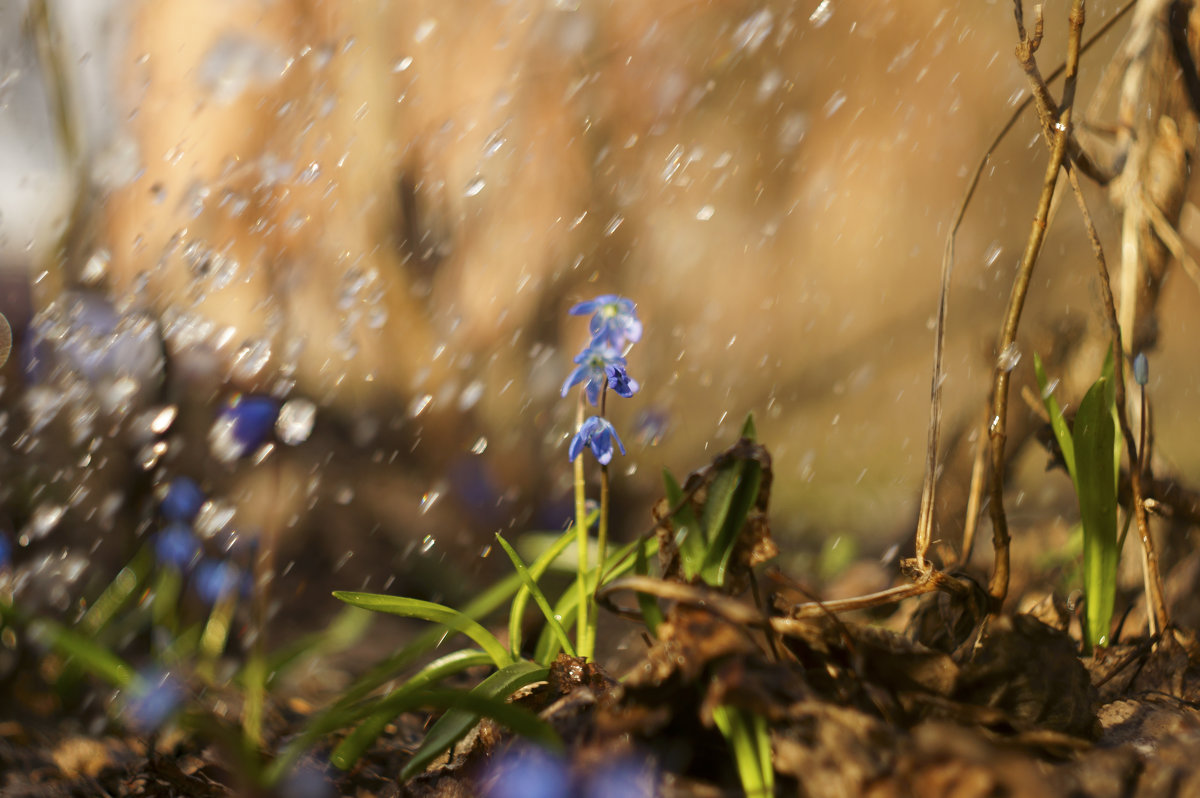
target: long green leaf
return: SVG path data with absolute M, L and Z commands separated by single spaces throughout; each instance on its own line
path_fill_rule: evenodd
M 1074 446 L 1071 432 L 1067 424 L 1059 404 L 1049 387 L 1048 380 L 1040 356 L 1035 352 L 1034 357 L 1035 372 L 1039 388 L 1040 394 L 1050 419 L 1051 426 L 1062 453 L 1064 462 L 1073 484 L 1077 484 Z
M 575 650 L 569 639 L 566 631 L 554 613 L 547 600 L 537 583 L 537 579 L 526 566 L 518 554 L 498 532 L 496 538 L 507 555 L 524 583 L 522 589 L 532 596 L 535 602 L 543 614 L 550 629 L 559 639 L 560 644 L 569 655 L 575 656 Z M 511 650 L 514 657 L 519 656 L 521 615 L 514 611 L 510 617 L 510 640 Z M 564 535 L 564 540 L 570 540 L 572 536 Z
M 60 653 L 73 659 L 87 669 L 113 686 L 127 688 L 135 676 L 135 670 L 119 656 L 88 638 L 81 635 L 52 621 L 38 619 L 29 623 L 28 630 L 30 638 L 39 641 Z
M 1112 462 L 1115 433 L 1110 407 L 1111 381 L 1101 377 L 1089 390 L 1081 402 L 1075 421 L 1073 437 L 1076 458 L 1077 492 L 1084 535 L 1084 575 L 1087 598 L 1087 618 L 1088 640 L 1091 645 L 1106 645 L 1113 609 L 1118 558 L 1116 520 L 1117 497 Z
M 657 637 L 657 629 L 664 620 L 664 616 L 655 598 L 647 593 L 637 591 L 637 599 L 643 620 L 652 637 Z M 638 546 L 635 551 L 635 572 L 641 575 L 649 575 L 650 570 L 647 557 L 643 547 Z
M 708 585 L 723 586 L 729 561 L 747 517 L 757 498 L 762 478 L 762 467 L 757 461 L 738 459 L 733 463 L 722 468 L 710 485 L 704 513 L 704 521 L 708 546 L 700 576 Z
M 530 713 L 508 703 L 506 698 L 524 686 L 546 679 L 549 669 L 523 660 L 501 669 L 484 680 L 469 693 L 459 693 L 456 708 L 447 711 L 430 729 L 421 745 L 400 774 L 401 781 L 405 781 L 418 773 L 465 735 L 478 722 L 480 715 L 487 715 L 509 727 L 519 734 L 553 748 L 561 748 L 561 742 L 550 727 Z
M 642 547 L 647 557 L 655 555 L 658 550 L 658 541 L 654 538 L 646 538 L 633 541 L 610 555 L 606 560 L 604 574 L 608 582 L 623 575 L 635 566 L 635 560 L 631 555 L 636 547 Z M 535 649 L 534 662 L 549 664 L 556 656 L 560 648 L 555 637 L 548 628 L 544 628 Z M 572 585 L 570 589 L 566 590 L 555 605 L 554 612 L 568 628 L 575 618 L 578 604 L 578 596 Z
M 565 549 L 576 541 L 577 535 L 573 527 L 558 535 L 550 545 L 543 550 L 529 567 L 529 573 L 535 581 L 540 580 L 543 575 L 558 562 Z M 531 594 L 523 583 L 516 593 L 510 606 L 509 632 L 510 636 L 509 648 L 516 659 L 522 644 L 521 623 Z
M 701 572 L 708 547 L 703 528 L 697 519 L 689 501 L 684 502 L 684 492 L 671 473 L 664 468 L 663 475 L 666 498 L 669 506 L 677 509 L 672 517 L 672 522 L 675 529 L 675 540 L 686 579 L 691 580 Z
M 441 624 L 469 637 L 490 656 L 499 669 L 512 663 L 512 657 L 496 637 L 480 624 L 460 611 L 431 602 L 405 597 L 346 591 L 334 591 L 334 597 L 351 605 L 374 611 L 421 619 Z

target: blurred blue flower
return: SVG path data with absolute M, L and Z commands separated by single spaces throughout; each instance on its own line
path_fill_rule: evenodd
M 579 430 L 572 440 L 569 447 L 569 460 L 574 461 L 582 451 L 585 446 L 590 447 L 599 464 L 606 465 L 611 461 L 614 452 L 613 445 L 614 441 L 622 454 L 627 453 L 612 424 L 605 418 L 598 416 L 590 416 L 584 421 Z
M 1138 353 L 1133 362 L 1133 370 L 1135 382 L 1140 386 L 1145 386 L 1148 382 L 1149 373 L 1148 372 L 1148 359 L 1144 353 Z
M 597 404 L 601 389 L 608 380 L 607 371 L 609 367 L 620 367 L 624 369 L 626 362 L 617 349 L 605 342 L 594 340 L 573 360 L 577 365 L 563 384 L 561 395 L 565 398 L 571 387 L 584 382 L 587 399 L 593 406 Z
M 128 699 L 122 713 L 125 723 L 132 729 L 142 734 L 148 734 L 159 729 L 176 711 L 183 703 L 185 696 L 184 688 L 170 672 L 153 670 L 139 673 L 129 687 Z
M 590 775 L 584 786 L 581 798 L 653 798 L 655 783 L 654 773 L 652 769 L 643 764 L 628 758 L 624 758 L 614 762 L 610 762 Z
M 639 390 L 640 386 L 638 382 L 630 377 L 624 366 L 618 365 L 609 365 L 606 370 L 608 387 L 616 392 L 620 396 L 626 398 L 630 397 Z
M 189 524 L 194 521 L 206 499 L 204 494 L 194 480 L 187 477 L 178 477 L 171 481 L 160 505 L 160 511 L 165 519 L 172 522 L 176 521 Z
M 246 585 L 246 580 L 239 566 L 227 561 L 205 559 L 197 564 L 193 578 L 193 586 L 200 599 L 208 604 L 214 604 L 231 594 L 241 592 Z
M 210 432 L 210 445 L 215 455 L 224 462 L 232 462 L 257 449 L 270 438 L 280 409 L 280 404 L 274 397 L 234 394 L 227 402 Z
M 582 315 L 593 314 L 589 326 L 589 330 L 595 343 L 604 342 L 620 350 L 628 344 L 636 342 L 641 338 L 643 327 L 637 316 L 634 301 L 614 294 L 607 294 L 575 305 L 568 311 L 572 315 Z
M 176 521 L 169 524 L 158 533 L 155 542 L 155 551 L 158 561 L 162 564 L 166 564 L 182 570 L 188 569 L 201 553 L 200 543 L 189 525 L 180 521 Z
M 659 444 L 665 436 L 670 424 L 666 411 L 661 408 L 652 407 L 639 413 L 635 422 L 635 427 L 637 438 L 643 445 L 654 446 Z
M 12 565 L 12 544 L 7 533 L 0 529 L 0 573 Z
M 485 798 L 565 798 L 570 795 L 570 776 L 566 763 L 561 759 L 540 748 L 529 746 L 522 746 L 507 752 L 489 768 L 488 781 L 484 794 Z

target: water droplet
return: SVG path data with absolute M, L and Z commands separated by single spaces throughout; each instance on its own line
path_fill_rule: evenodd
M 833 94 L 824 106 L 824 113 L 827 118 L 831 117 L 845 104 L 847 97 L 845 93 L 839 89 L 833 93 Z
M 441 497 L 441 492 L 437 490 L 430 490 L 422 495 L 419 506 L 419 512 L 424 515 L 434 506 Z
M 434 19 L 427 19 L 418 24 L 413 36 L 414 41 L 419 44 L 426 40 L 434 31 L 439 23 Z
M 467 185 L 464 191 L 464 197 L 474 197 L 481 193 L 486 185 L 485 179 L 481 176 L 476 175 Z
M 477 455 L 484 453 L 486 450 L 489 442 L 485 436 L 480 436 L 470 448 L 470 452 Z
M 400 73 L 405 71 L 412 65 L 413 61 L 412 56 L 407 56 L 397 60 L 393 65 L 392 70 L 393 73 Z
M 1041 393 L 1041 398 L 1044 400 L 1050 397 L 1057 387 L 1060 381 L 1057 377 L 1053 379 L 1049 380 L 1045 388 Z
M 352 487 L 348 485 L 342 485 L 337 490 L 334 496 L 335 502 L 340 505 L 349 505 L 354 498 L 354 491 Z
M 297 182 L 301 184 L 309 184 L 315 181 L 321 175 L 321 166 L 315 161 L 308 164 L 300 173 L 297 177 Z
M 194 522 L 193 528 L 199 536 L 205 539 L 212 539 L 232 522 L 235 515 L 235 508 L 219 500 L 209 500 L 203 504 Z
M 413 399 L 408 409 L 408 414 L 410 418 L 415 418 L 419 416 L 426 410 L 433 400 L 432 394 L 424 394 Z
M 993 434 L 999 431 L 1001 423 L 1000 415 L 995 415 L 997 416 L 993 416 L 989 424 L 989 433 Z
M 476 405 L 482 397 L 484 390 L 484 383 L 477 379 L 468 384 L 463 390 L 459 396 L 457 407 L 460 412 L 466 412 Z
M 111 253 L 106 249 L 102 248 L 95 251 L 86 262 L 80 274 L 80 279 L 85 285 L 94 286 L 104 279 L 111 261 Z
M 994 264 L 1004 250 L 998 241 L 992 243 L 989 247 L 984 256 L 984 262 L 985 268 L 989 268 L 994 265 Z
M 706 204 L 697 211 L 696 215 L 696 219 L 702 221 L 707 221 L 713 218 L 715 211 L 714 207 L 710 204 Z
M 809 17 L 810 24 L 815 28 L 821 28 L 830 21 L 834 10 L 831 0 L 822 0 Z
M 64 505 L 49 503 L 38 504 L 34 510 L 22 536 L 25 541 L 43 539 L 58 525 L 65 513 L 66 509 Z
M 427 554 L 436 544 L 436 537 L 432 535 L 426 535 L 423 539 L 419 550 L 421 554 Z
M 623 222 L 623 217 L 618 214 L 613 216 L 603 231 L 603 236 L 607 237 L 612 235 L 620 227 Z
M 272 353 L 270 342 L 265 339 L 252 340 L 245 341 L 235 355 L 232 367 L 232 373 L 235 378 L 241 380 L 249 380 L 255 377 L 265 368 L 269 361 Z
M 997 365 L 1003 372 L 1010 372 L 1016 367 L 1021 358 L 1021 352 L 1014 341 L 1004 348 L 997 358 Z
M 296 398 L 287 401 L 282 407 L 275 423 L 276 434 L 283 443 L 293 446 L 298 445 L 306 441 L 310 436 L 315 423 L 316 407 L 314 403 L 306 399 Z
M 743 50 L 749 53 L 754 53 L 763 43 L 773 27 L 773 14 L 769 9 L 763 8 L 752 14 L 735 29 L 732 35 L 732 45 L 737 50 Z

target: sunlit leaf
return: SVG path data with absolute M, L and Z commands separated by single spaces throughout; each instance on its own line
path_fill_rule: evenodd
M 477 622 L 462 612 L 436 603 L 405 597 L 346 591 L 334 591 L 334 597 L 349 604 L 365 609 L 435 622 L 468 636 L 491 657 L 497 667 L 503 667 L 511 663 L 512 659 L 508 652 L 495 636 Z
M 505 700 L 520 688 L 547 678 L 548 668 L 521 661 L 501 669 L 484 680 L 469 693 L 450 691 L 429 691 L 414 697 L 437 698 L 443 706 L 453 706 L 431 727 L 422 744 L 400 774 L 400 780 L 405 781 L 418 773 L 465 735 L 478 721 L 481 716 L 490 717 L 521 735 L 556 750 L 561 748 L 561 742 L 551 727 L 526 710 L 512 705 Z
M 1035 372 L 1039 388 L 1040 394 L 1050 419 L 1051 426 L 1061 451 L 1069 475 L 1073 483 L 1076 483 L 1075 451 L 1071 432 L 1063 415 L 1060 405 L 1050 389 L 1049 384 L 1040 356 L 1035 352 L 1034 357 Z
M 671 517 L 680 558 L 685 577 L 690 581 L 701 571 L 708 547 L 703 528 L 696 518 L 690 502 L 684 500 L 684 492 L 671 473 L 664 468 L 663 474 L 666 498 L 670 508 L 678 508 Z
M 496 538 L 510 559 L 523 582 L 522 590 L 531 595 L 545 618 L 549 628 L 558 638 L 560 644 L 568 654 L 575 657 L 575 651 L 563 626 L 555 616 L 546 598 L 537 583 L 537 576 L 531 573 L 517 553 L 499 533 Z M 514 610 L 510 616 L 510 645 L 514 657 L 519 655 L 521 614 L 516 611 L 516 601 L 514 601 Z M 569 533 L 562 540 L 568 541 L 574 536 Z M 545 569 L 544 563 L 541 570 Z
M 1077 474 L 1077 493 L 1084 532 L 1084 580 L 1088 599 L 1086 612 L 1088 640 L 1093 646 L 1106 644 L 1113 609 L 1118 558 L 1116 520 L 1116 484 L 1112 469 L 1112 457 L 1115 433 L 1111 410 L 1111 382 L 1102 376 L 1084 396 L 1076 416 L 1073 435 Z

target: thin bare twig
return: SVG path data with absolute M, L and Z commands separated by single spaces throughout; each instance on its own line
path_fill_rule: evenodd
M 983 174 L 995 150 L 1017 124 L 1021 117 L 1034 103 L 1031 95 L 1019 104 L 985 150 L 971 177 L 957 208 L 953 222 L 947 235 L 942 262 L 939 307 L 935 336 L 934 368 L 931 383 L 930 417 L 924 477 L 916 535 L 917 564 L 924 569 L 924 559 L 932 539 L 933 512 L 937 474 L 937 460 L 941 422 L 941 387 L 944 380 L 943 359 L 950 281 L 954 266 L 956 238 Z M 983 493 L 983 464 L 975 467 L 968 499 L 968 517 L 964 525 L 964 533 L 970 530 L 972 544 Z M 1083 45 L 1080 52 L 1086 52 L 1135 7 L 1137 0 L 1127 0 Z M 1065 72 L 1065 62 L 1050 73 L 1046 80 L 1051 83 Z M 964 561 L 969 558 L 969 548 L 964 545 Z M 983 451 L 981 442 L 979 458 Z
M 1002 353 L 1015 344 L 1016 334 L 1033 270 L 1046 235 L 1048 216 L 1059 173 L 1065 161 L 1067 140 L 1073 103 L 1084 16 L 1082 0 L 1072 0 L 1067 60 L 1061 108 L 1055 128 L 1055 137 L 1030 235 L 1011 293 L 997 347 L 997 354 Z M 1010 568 L 1009 535 L 1003 503 L 1005 450 L 1010 369 L 999 358 L 993 370 L 993 384 L 989 430 L 992 458 L 990 514 L 993 526 L 993 544 L 995 559 L 988 588 L 993 612 L 998 612 L 1007 595 Z M 1023 64 L 1032 59 L 1040 38 L 1040 16 L 1032 38 L 1027 36 L 1023 26 L 1022 0 L 1015 0 L 1014 4 L 1021 41 L 1016 51 Z

